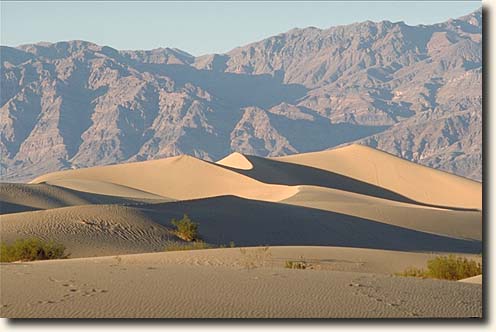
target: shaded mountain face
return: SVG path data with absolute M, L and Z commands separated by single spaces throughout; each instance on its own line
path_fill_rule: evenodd
M 422 164 L 478 180 L 482 180 L 482 14 L 479 10 L 469 15 L 435 25 L 409 26 L 401 22 L 365 22 L 323 30 L 314 28 L 297 29 L 221 54 L 195 57 L 180 50 L 167 48 L 148 51 L 121 51 L 83 41 L 48 43 L 1 48 L 0 144 L 2 181 L 22 181 L 50 171 L 167 157 L 186 153 L 207 160 L 217 160 L 234 151 L 261 156 L 277 156 L 325 149 L 352 142 L 360 142 Z

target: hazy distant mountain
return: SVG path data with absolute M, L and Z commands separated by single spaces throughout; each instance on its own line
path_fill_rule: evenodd
M 425 165 L 481 180 L 482 158 L 482 14 L 479 10 L 467 16 L 435 25 L 409 26 L 401 22 L 365 22 L 323 30 L 314 28 L 297 29 L 221 54 L 196 57 L 177 49 L 166 48 L 147 51 L 121 51 L 83 41 L 48 43 L 1 48 L 0 146 L 2 180 L 25 180 L 46 172 L 62 169 L 159 158 L 186 153 L 208 160 L 218 159 L 234 151 L 263 156 L 275 156 L 323 149 L 350 142 L 358 141 Z

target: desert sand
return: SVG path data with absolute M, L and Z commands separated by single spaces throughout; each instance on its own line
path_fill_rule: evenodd
M 348 248 L 296 247 L 275 247 L 263 252 L 263 248 L 235 248 L 77 259 L 2 265 L 2 316 L 29 318 L 41 317 L 154 318 L 158 317 L 203 318 L 362 318 L 480 317 L 482 313 L 482 289 L 480 285 L 457 282 L 398 277 L 389 274 L 411 265 L 421 266 L 433 255 Z M 301 259 L 301 255 L 311 266 L 305 270 L 291 270 L 283 268 L 284 260 Z
M 482 277 L 457 282 L 400 277 L 393 275 L 409 267 L 426 267 L 427 260 L 439 255 L 455 254 L 481 261 L 482 243 L 482 184 L 406 161 L 383 152 L 356 144 L 331 150 L 270 159 L 234 153 L 215 163 L 184 156 L 142 162 L 55 172 L 36 178 L 28 184 L 0 183 L 1 220 L 0 227 L 2 243 L 10 243 L 19 238 L 34 237 L 62 242 L 70 255 L 70 259 L 25 263 L 3 263 L 1 267 L 2 317 L 374 317 L 482 317 Z M 163 252 L 168 244 L 185 242 L 176 236 L 171 220 L 187 214 L 198 223 L 201 239 L 214 246 L 254 247 L 250 248 L 225 248 L 178 252 Z M 284 268 L 287 260 L 303 260 L 309 266 L 304 271 Z
M 463 282 L 468 283 L 478 284 L 482 285 L 483 280 L 482 275 L 478 275 L 476 276 L 459 280 L 459 282 Z

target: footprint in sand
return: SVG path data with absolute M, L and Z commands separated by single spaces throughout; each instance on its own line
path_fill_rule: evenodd
M 358 279 L 353 281 L 348 285 L 356 289 L 356 291 L 352 293 L 357 296 L 364 296 L 374 301 L 378 302 L 383 303 L 388 306 L 397 311 L 401 312 L 408 317 L 417 317 L 418 313 L 408 310 L 400 305 L 405 304 L 405 301 L 400 299 L 399 302 L 388 301 L 386 297 L 379 295 L 379 288 L 374 287 L 373 283 L 374 279 L 368 280 Z
M 64 294 L 61 299 L 55 300 L 41 300 L 36 303 L 41 304 L 47 304 L 60 303 L 69 300 L 73 299 L 75 296 L 79 296 L 90 297 L 100 293 L 106 293 L 109 291 L 105 289 L 94 288 L 90 287 L 86 284 L 82 284 L 82 287 L 78 287 L 75 280 L 59 280 L 49 276 L 48 280 L 55 283 L 61 284 L 61 286 L 67 289 L 69 286 L 68 293 Z

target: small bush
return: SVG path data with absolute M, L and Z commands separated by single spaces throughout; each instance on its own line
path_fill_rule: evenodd
M 29 261 L 40 260 L 59 259 L 66 258 L 69 256 L 64 253 L 66 248 L 63 244 L 52 241 L 46 241 L 35 238 L 29 238 L 27 239 L 19 239 L 10 245 L 2 244 L 0 250 L 0 262 Z
M 213 246 L 209 244 L 202 241 L 195 241 L 197 242 L 188 243 L 170 242 L 166 244 L 165 251 L 178 251 L 193 250 L 210 249 L 214 248 Z
M 171 221 L 172 225 L 176 226 L 175 234 L 182 239 L 189 242 L 199 240 L 198 235 L 198 223 L 194 223 L 188 216 L 189 215 L 184 214 L 183 218 L 179 220 L 173 219 Z
M 431 278 L 449 280 L 460 280 L 482 274 L 482 265 L 476 261 L 461 257 L 457 257 L 453 255 L 447 256 L 440 256 L 428 261 L 427 266 L 427 270 L 424 269 L 410 268 L 401 273 L 396 274 L 402 276 L 408 276 L 426 278 Z
M 482 264 L 472 260 L 468 260 L 467 258 L 457 257 L 451 255 L 447 256 L 437 257 L 429 261 L 428 262 L 428 272 L 430 277 L 440 279 L 454 280 L 458 280 L 471 277 L 478 275 L 482 273 Z
M 286 261 L 285 263 L 285 267 L 291 269 L 306 269 L 307 267 L 307 263 L 304 261 Z

